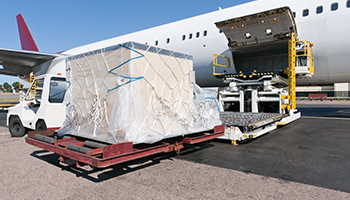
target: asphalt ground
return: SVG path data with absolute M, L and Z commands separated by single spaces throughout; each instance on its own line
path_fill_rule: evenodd
M 299 101 L 297 105 L 299 111 L 301 111 L 303 117 L 304 116 L 322 117 L 345 118 L 350 118 L 350 101 Z
M 1 94 L 0 95 L 0 99 L 17 99 L 15 98 L 19 99 L 20 95 L 19 94 L 5 93 L 6 94 L 3 93 Z
M 350 136 L 349 132 L 350 124 L 346 114 L 350 107 L 350 103 L 323 103 L 314 102 L 311 107 L 307 102 L 298 102 L 298 110 L 305 110 L 303 117 L 295 122 L 249 142 L 235 146 L 220 140 L 215 140 L 196 145 L 191 145 L 179 155 L 169 154 L 154 156 L 101 170 L 92 169 L 88 166 L 79 169 L 66 163 L 57 163 L 58 156 L 25 143 L 24 138 L 11 138 L 9 134 L 0 135 L 0 199 L 116 199 L 267 199 L 350 199 L 350 161 L 349 146 Z M 0 126 L 4 127 L 6 112 L 0 112 Z M 323 117 L 326 115 L 343 113 L 343 116 Z M 317 111 L 307 109 L 314 107 Z M 328 114 L 323 114 L 326 109 Z

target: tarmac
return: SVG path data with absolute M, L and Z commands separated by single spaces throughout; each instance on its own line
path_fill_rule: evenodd
M 19 99 L 20 95 L 19 94 L 7 93 L 0 93 L 0 99 Z
M 227 141 L 217 140 L 210 141 L 197 145 L 191 145 L 179 155 L 169 154 L 163 154 L 146 158 L 105 169 L 93 169 L 88 166 L 77 168 L 71 163 L 59 163 L 56 155 L 25 143 L 24 138 L 11 138 L 9 134 L 0 131 L 0 157 L 1 161 L 0 176 L 0 199 L 136 199 L 350 199 L 350 145 L 350 136 L 349 132 L 350 122 L 347 113 L 350 109 L 350 102 L 336 102 L 297 102 L 298 109 L 303 111 L 302 118 L 292 123 L 251 141 L 234 146 Z M 6 114 L 3 110 L 0 114 L 0 126 L 5 129 L 4 118 Z

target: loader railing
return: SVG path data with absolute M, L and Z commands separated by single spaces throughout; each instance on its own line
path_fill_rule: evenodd
M 216 71 L 216 67 L 221 67 L 228 68 L 228 73 L 230 73 L 231 63 L 231 62 L 230 58 L 219 54 L 215 54 L 214 52 L 213 57 L 213 75 L 214 77 L 218 75 L 223 75 L 226 73 L 217 73 Z M 225 59 L 225 65 L 221 64 L 218 63 L 218 61 L 220 57 Z

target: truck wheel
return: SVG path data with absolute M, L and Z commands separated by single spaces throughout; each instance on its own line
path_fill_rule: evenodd
M 19 118 L 17 117 L 11 117 L 10 119 L 9 126 L 9 130 L 12 137 L 21 137 L 25 135 L 27 133 L 26 128 L 24 128 Z
M 42 131 L 47 130 L 47 129 L 46 125 L 44 121 L 41 120 L 37 122 L 36 127 L 36 131 Z

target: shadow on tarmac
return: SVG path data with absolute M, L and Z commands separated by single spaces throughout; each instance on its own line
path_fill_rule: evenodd
M 165 153 L 154 155 L 123 163 L 115 165 L 114 166 L 102 169 L 101 168 L 97 168 L 87 165 L 80 168 L 76 167 L 76 163 L 74 160 L 70 160 L 59 162 L 60 155 L 44 150 L 38 150 L 31 153 L 30 155 L 34 157 L 49 163 L 57 167 L 59 167 L 63 170 L 68 171 L 74 174 L 78 177 L 82 177 L 88 180 L 95 182 L 102 182 L 112 178 L 115 178 L 125 174 L 133 172 L 161 163 L 162 160 L 170 160 L 177 155 L 175 152 Z M 181 149 L 181 152 L 185 155 L 214 146 L 208 142 L 198 148 L 197 145 L 186 145 L 184 149 Z
M 102 182 L 112 178 L 115 178 L 122 175 L 140 170 L 144 168 L 152 166 L 161 163 L 162 160 L 168 159 L 172 160 L 172 156 L 175 156 L 171 153 L 165 154 L 160 154 L 147 157 L 127 162 L 110 167 L 106 168 L 96 168 L 88 165 L 80 167 L 81 168 L 76 167 L 76 162 L 73 160 L 68 160 L 61 162 L 59 162 L 60 155 L 50 152 L 46 150 L 39 150 L 31 153 L 30 155 L 34 157 L 49 163 L 57 167 L 61 168 L 61 170 L 68 171 L 76 175 L 76 177 L 82 177 L 88 180 L 95 182 Z

